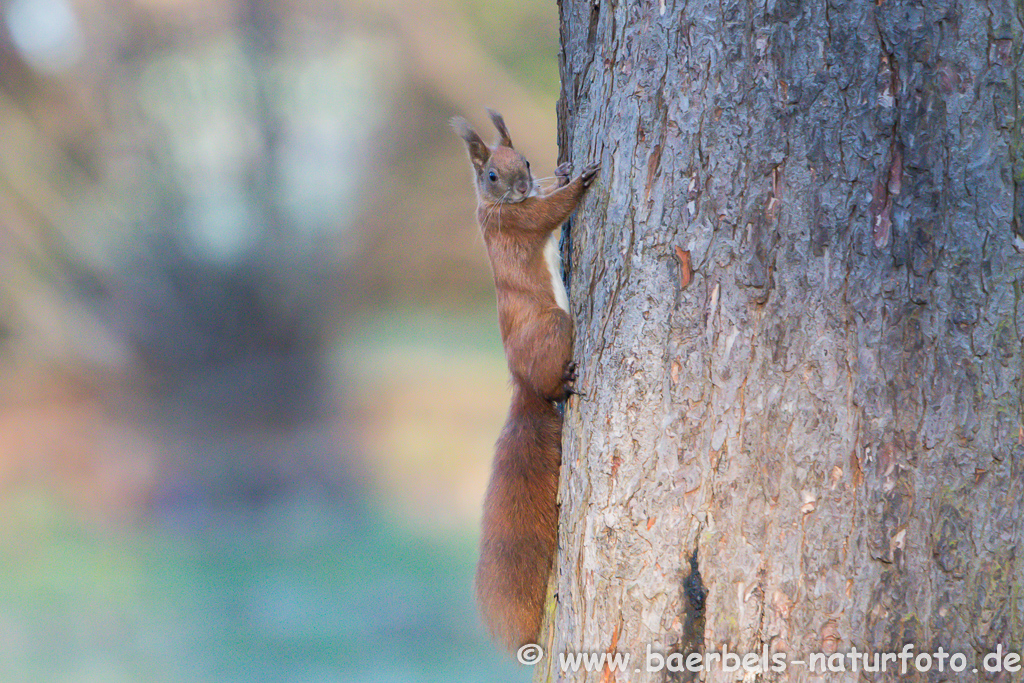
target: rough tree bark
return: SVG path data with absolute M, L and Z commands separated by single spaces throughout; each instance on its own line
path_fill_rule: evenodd
M 827 680 L 975 680 L 985 654 L 1001 646 L 1020 652 L 1024 630 L 1024 510 L 1024 443 L 1021 378 L 1024 164 L 1021 159 L 1021 8 L 1009 2 L 805 1 L 666 0 L 643 2 L 561 0 L 563 92 L 559 110 L 562 159 L 603 162 L 600 178 L 571 225 L 565 251 L 584 400 L 570 402 L 564 434 L 560 544 L 549 652 L 631 652 L 630 672 L 560 673 L 557 657 L 547 657 L 535 680 L 692 680 L 692 674 L 643 671 L 647 646 L 662 654 L 694 651 L 783 652 L 791 662 L 816 653 L 923 651 L 964 652 L 970 666 L 960 675 L 877 673 L 834 673 Z M 756 680 L 823 680 L 795 664 Z M 738 678 L 717 668 L 700 676 L 714 681 Z M 691 558 L 697 549 L 700 580 L 690 576 Z

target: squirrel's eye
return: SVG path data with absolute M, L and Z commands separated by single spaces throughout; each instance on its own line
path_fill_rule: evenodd
M 489 174 L 489 179 L 492 183 L 497 181 L 497 176 L 496 172 L 492 170 Z

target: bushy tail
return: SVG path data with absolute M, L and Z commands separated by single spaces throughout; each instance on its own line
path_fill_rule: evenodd
M 484 503 L 479 561 L 476 576 L 476 594 L 483 618 L 493 637 L 510 652 L 524 644 L 536 642 L 543 612 L 547 581 L 557 546 L 558 507 L 556 501 L 561 453 L 561 417 L 555 404 L 527 388 L 516 385 L 507 421 L 497 443 L 492 472 Z

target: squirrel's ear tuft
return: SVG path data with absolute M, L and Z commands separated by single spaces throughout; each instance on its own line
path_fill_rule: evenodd
M 488 107 L 487 111 L 495 127 L 498 131 L 500 136 L 499 144 L 504 147 L 513 148 L 513 144 L 507 128 L 503 119 L 502 115 Z
M 450 119 L 450 124 L 457 134 L 465 141 L 470 159 L 474 167 L 481 168 L 487 161 L 490 155 L 490 151 L 478 134 L 474 131 L 464 117 L 457 116 Z

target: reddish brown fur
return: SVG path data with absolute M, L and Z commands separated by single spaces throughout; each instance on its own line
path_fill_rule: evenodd
M 513 651 L 525 643 L 536 642 L 545 600 L 546 584 L 556 549 L 558 512 L 556 500 L 559 476 L 561 419 L 555 404 L 522 387 L 515 386 L 510 412 L 504 429 L 497 443 L 491 478 L 485 498 L 476 585 L 477 599 L 484 619 L 493 637 L 506 649 Z
M 544 197 L 530 197 L 517 204 L 481 203 L 477 212 L 493 271 L 497 297 L 500 329 L 507 359 L 514 380 L 551 400 L 563 400 L 567 397 L 563 377 L 567 365 L 571 359 L 572 323 L 568 314 L 557 305 L 551 283 L 551 277 L 544 255 L 544 246 L 550 234 L 562 224 L 576 207 L 585 189 L 580 177 L 569 184 Z
M 524 196 L 523 183 L 533 184 L 525 158 L 512 148 L 511 139 L 500 115 L 490 112 L 501 138 L 497 146 L 489 149 L 462 119 L 453 120 L 453 125 L 466 142 L 474 169 L 479 203 L 477 213 L 492 266 L 496 290 L 501 334 L 513 382 L 513 399 L 505 426 L 497 443 L 491 479 L 485 497 L 476 590 L 483 617 L 492 635 L 509 651 L 538 639 L 547 583 L 557 545 L 557 493 L 561 451 L 561 417 L 555 403 L 568 397 L 574 375 L 570 367 L 573 332 L 571 318 L 556 302 L 543 249 L 549 237 L 573 212 L 596 173 L 597 166 L 588 166 L 580 176 L 566 184 L 568 172 L 560 166 L 560 187 L 546 196 Z M 488 180 L 492 170 L 498 180 Z

